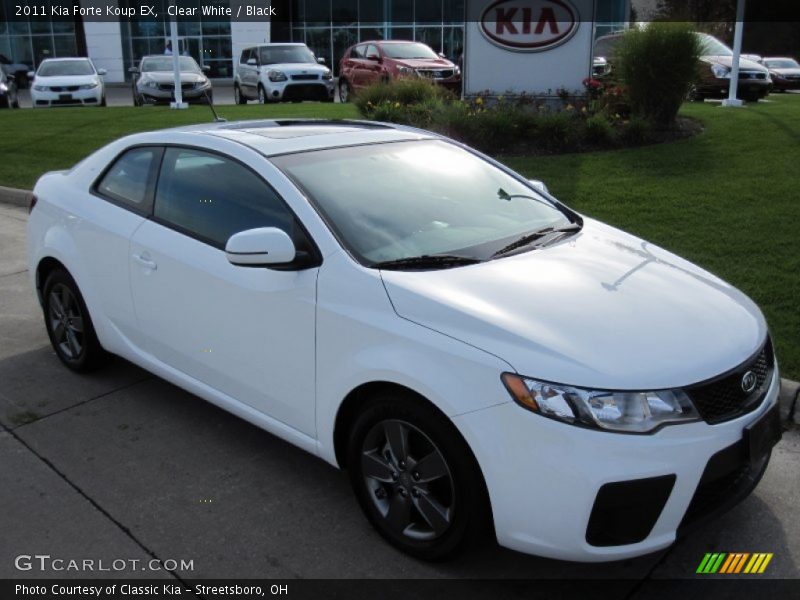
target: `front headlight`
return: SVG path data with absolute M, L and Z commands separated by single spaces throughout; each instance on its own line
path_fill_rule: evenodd
M 331 71 L 330 70 L 326 70 L 322 75 L 322 79 L 327 80 L 332 80 L 333 76 Z
M 628 391 L 593 390 L 539 381 L 504 372 L 502 379 L 513 399 L 522 406 L 541 415 L 575 425 L 610 431 L 633 433 L 648 433 L 666 424 L 696 421 L 701 418 L 684 390 Z
M 8 87 L 7 84 L 3 83 L 0 83 L 0 92 L 2 92 L 4 93 L 8 91 Z
M 144 87 L 155 89 L 159 86 L 158 85 L 156 81 L 152 80 L 147 80 L 143 82 Z
M 37 91 L 43 92 L 48 90 L 48 87 L 43 85 L 35 85 L 34 84 L 33 89 Z
M 409 67 L 403 66 L 399 66 L 398 69 L 398 73 L 401 75 L 415 75 L 416 73 L 415 69 Z
M 198 88 L 202 88 L 208 85 L 210 81 L 206 78 L 198 81 L 195 83 L 195 87 Z
M 78 88 L 80 90 L 94 89 L 94 88 L 98 87 L 99 84 L 96 82 L 92 82 L 94 83 L 80 85 Z
M 719 79 L 730 79 L 731 74 L 731 70 L 727 67 L 717 64 L 711 65 L 711 69 L 715 77 Z
M 281 71 L 277 70 L 270 70 L 268 73 L 268 77 L 271 82 L 283 82 L 288 80 L 286 74 Z

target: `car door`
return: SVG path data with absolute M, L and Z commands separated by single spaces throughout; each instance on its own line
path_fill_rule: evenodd
M 276 270 L 235 266 L 228 262 L 223 248 L 232 234 L 259 227 L 279 227 L 288 233 L 300 249 L 312 244 L 305 231 L 277 193 L 250 169 L 228 157 L 198 149 L 171 146 L 165 150 L 154 200 L 153 216 L 139 228 L 131 239 L 131 289 L 139 325 L 146 337 L 149 352 L 165 364 L 307 435 L 314 436 L 315 308 L 317 267 L 300 270 Z
M 369 44 L 366 49 L 365 54 L 365 60 L 363 61 L 362 82 L 361 86 L 368 86 L 380 82 L 383 69 L 382 61 L 380 60 L 381 54 L 376 44 Z
M 366 45 L 361 44 L 354 47 L 350 55 L 350 69 L 349 80 L 352 88 L 356 90 L 363 87 L 365 64 L 365 57 Z
M 257 84 L 256 67 L 247 63 L 248 61 L 256 56 L 256 51 L 252 48 L 248 48 L 242 52 L 240 59 L 240 63 L 238 67 L 240 75 L 241 90 L 247 98 L 253 99 L 257 97 Z

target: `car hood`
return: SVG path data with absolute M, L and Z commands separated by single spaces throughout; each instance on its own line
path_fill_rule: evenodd
M 774 68 L 769 70 L 771 73 L 775 73 L 781 76 L 794 75 L 800 75 L 800 68 Z
M 432 59 L 395 59 L 387 58 L 398 65 L 416 69 L 436 68 L 445 69 L 452 69 L 456 66 L 450 61 L 442 58 Z
M 499 356 L 521 374 L 550 381 L 604 389 L 659 389 L 683 386 L 712 378 L 744 362 L 756 352 L 768 333 L 761 311 L 745 295 L 713 275 L 664 250 L 611 227 L 586 218 L 582 232 L 553 246 L 474 265 L 439 271 L 381 271 L 381 276 L 397 315 Z
M 732 68 L 733 62 L 733 57 L 720 55 L 709 55 L 701 57 L 702 60 L 710 64 L 718 64 L 728 68 Z M 763 66 L 756 62 L 740 57 L 739 67 L 741 70 L 760 71 L 767 72 L 768 70 Z
M 282 63 L 280 64 L 276 64 L 264 65 L 262 68 L 266 70 L 273 69 L 282 71 L 287 74 L 314 74 L 321 75 L 329 71 L 327 66 L 316 63 Z
M 34 84 L 38 85 L 53 86 L 69 86 L 82 85 L 94 83 L 99 81 L 99 76 L 93 74 L 91 75 L 69 76 L 35 76 Z
M 142 78 L 146 80 L 151 80 L 161 84 L 166 84 L 174 82 L 174 73 L 170 71 L 154 71 L 150 72 L 142 73 Z M 196 83 L 205 80 L 206 76 L 200 73 L 188 72 L 180 72 L 180 81 L 183 83 Z

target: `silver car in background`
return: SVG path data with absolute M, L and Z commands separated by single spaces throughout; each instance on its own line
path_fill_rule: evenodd
M 142 57 L 139 66 L 130 68 L 129 72 L 135 75 L 132 85 L 133 102 L 136 107 L 144 104 L 167 103 L 173 101 L 175 93 L 173 55 L 153 55 Z M 191 56 L 179 56 L 180 77 L 183 101 L 213 103 L 213 92 L 212 85 L 205 73 L 210 67 L 201 67 Z

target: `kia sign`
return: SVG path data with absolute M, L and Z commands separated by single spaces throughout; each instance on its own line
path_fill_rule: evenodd
M 518 51 L 533 52 L 548 50 L 568 41 L 578 28 L 578 18 L 576 9 L 566 0 L 496 0 L 483 11 L 480 20 L 481 31 L 489 41 L 499 46 Z
M 522 93 L 556 97 L 561 89 L 583 94 L 583 80 L 591 74 L 592 50 L 595 8 L 595 0 L 466 0 L 466 16 L 463 75 L 465 96 L 487 93 L 491 95 L 516 95 Z

